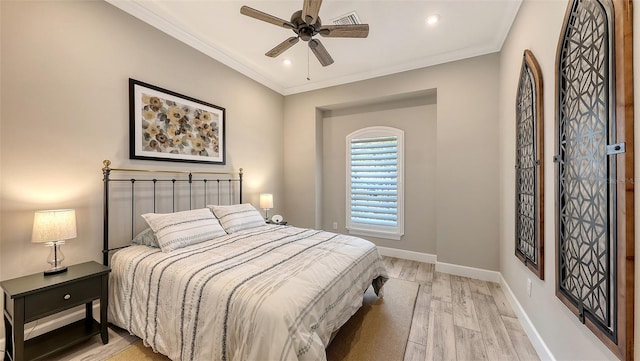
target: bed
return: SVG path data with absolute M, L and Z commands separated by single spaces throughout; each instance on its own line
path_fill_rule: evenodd
M 375 245 L 363 239 L 324 231 L 265 223 L 255 208 L 242 202 L 242 174 L 213 174 L 217 179 L 209 179 L 210 174 L 201 174 L 202 182 L 192 173 L 159 178 L 156 172 L 129 177 L 113 178 L 111 173 L 140 171 L 113 169 L 106 162 L 103 171 L 105 186 L 105 228 L 104 263 L 111 266 L 109 321 L 141 338 L 146 345 L 174 360 L 326 360 L 325 350 L 333 334 L 362 306 L 363 294 L 370 285 L 380 296 L 382 287 L 388 276 Z M 191 239 L 194 234 L 207 233 L 207 239 L 177 245 L 166 240 L 162 230 L 185 225 L 183 216 L 211 224 L 207 210 L 224 230 L 200 232 L 189 229 L 186 237 L 176 237 L 174 230 L 166 232 L 176 239 Z M 159 247 L 152 247 L 139 235 L 152 233 Z M 131 211 L 114 210 L 114 203 L 130 205 Z M 180 175 L 184 175 L 185 190 L 178 190 Z M 149 183 L 151 190 L 141 190 L 140 184 Z M 139 221 L 141 213 L 150 218 L 147 222 Z M 124 186 L 114 193 L 113 186 L 118 183 Z M 160 184 L 165 181 L 171 186 L 163 190 Z M 194 190 L 196 184 L 204 185 L 202 190 Z

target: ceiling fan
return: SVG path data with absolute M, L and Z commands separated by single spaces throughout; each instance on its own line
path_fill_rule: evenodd
M 304 0 L 303 9 L 293 13 L 289 22 L 285 20 L 252 8 L 247 6 L 242 6 L 240 10 L 241 14 L 285 28 L 293 30 L 296 35 L 287 39 L 269 51 L 265 55 L 275 58 L 297 43 L 301 39 L 307 42 L 309 47 L 319 61 L 324 66 L 328 66 L 334 62 L 331 56 L 321 42 L 313 37 L 318 34 L 327 37 L 358 38 L 367 38 L 369 31 L 369 24 L 329 25 L 322 26 L 320 17 L 318 15 L 322 0 Z

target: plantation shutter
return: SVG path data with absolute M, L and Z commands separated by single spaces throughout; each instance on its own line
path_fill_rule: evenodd
M 352 139 L 350 144 L 351 156 L 351 183 L 350 211 L 352 223 L 378 226 L 397 227 L 398 223 L 398 136 L 393 136 Z

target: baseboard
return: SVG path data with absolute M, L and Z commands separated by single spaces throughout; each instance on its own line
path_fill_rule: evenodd
M 500 284 L 516 315 L 529 339 L 539 355 L 541 360 L 555 361 L 555 358 L 540 335 L 523 308 L 517 299 L 504 278 L 500 275 Z
M 430 254 L 417 252 L 398 249 L 393 248 L 381 247 L 377 246 L 380 255 L 398 258 L 415 261 L 426 263 L 437 263 L 437 256 Z
M 436 271 L 439 272 L 472 278 L 487 281 L 499 283 L 501 278 L 501 274 L 499 272 L 464 266 L 440 262 L 436 262 Z
M 83 305 L 82 307 L 83 308 L 67 314 L 64 314 L 59 317 L 51 319 L 41 323 L 37 321 L 27 324 L 25 328 L 25 337 L 33 338 L 58 328 L 73 322 L 83 319 L 85 316 L 85 309 Z M 99 315 L 100 310 L 99 303 L 95 303 L 93 306 L 93 315 Z M 5 336 L 0 342 L 0 350 L 5 350 Z
M 461 276 L 499 283 L 501 277 L 499 272 L 464 266 L 440 262 L 437 261 L 437 257 L 436 255 L 412 251 L 377 246 L 380 255 L 427 263 L 431 263 L 436 265 L 436 271 Z

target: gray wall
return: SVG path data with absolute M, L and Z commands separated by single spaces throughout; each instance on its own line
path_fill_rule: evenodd
M 402 244 L 406 250 L 431 254 L 435 254 L 437 250 L 436 239 L 436 101 L 435 94 L 412 99 L 377 103 L 363 106 L 359 105 L 342 109 L 324 111 L 322 121 L 323 126 L 322 229 L 333 230 L 333 222 L 337 222 L 339 233 L 348 233 L 345 227 L 347 205 L 345 201 L 346 187 L 346 136 L 356 130 L 372 126 L 388 126 L 402 129 L 405 133 L 404 140 L 405 152 L 404 182 L 406 198 L 405 203 L 405 233 L 401 241 L 368 237 L 380 246 L 394 248 Z
M 78 237 L 67 242 L 63 249 L 69 265 L 88 260 L 101 260 L 102 234 L 102 160 L 110 159 L 115 167 L 146 167 L 200 170 L 236 170 L 242 166 L 246 172 L 246 200 L 257 206 L 259 192 L 274 192 L 276 212 L 281 212 L 283 205 L 278 201 L 282 198 L 283 96 L 236 72 L 102 1 L 2 1 L 0 22 L 2 62 L 1 66 L 0 209 L 0 259 L 2 280 L 46 269 L 48 248 L 30 242 L 33 211 L 41 209 L 69 207 L 77 209 Z M 128 160 L 129 111 L 128 77 L 143 81 L 227 108 L 227 166 Z
M 321 162 L 323 140 L 321 130 L 322 114 L 318 109 L 326 109 L 338 104 L 365 104 L 429 90 L 437 90 L 436 169 L 436 250 L 438 261 L 491 270 L 498 270 L 498 114 L 497 110 L 499 57 L 498 53 L 330 88 L 285 97 L 284 140 L 284 179 L 287 192 L 285 209 L 289 221 L 293 224 L 306 227 L 323 227 L 322 204 L 325 200 L 322 194 L 322 169 Z M 411 246 L 400 240 L 395 248 L 410 250 Z M 325 176 L 333 176 L 325 172 Z
M 567 1 L 541 1 L 525 0 L 520 9 L 514 24 L 501 52 L 500 63 L 500 101 L 499 105 L 500 131 L 499 143 L 500 147 L 500 272 L 554 356 L 559 360 L 612 360 L 617 358 L 555 297 L 555 263 L 556 259 L 555 244 L 555 175 L 553 159 L 555 152 L 555 70 L 556 52 Z M 531 49 L 542 69 L 544 89 L 544 178 L 545 196 L 544 219 L 545 257 L 545 281 L 538 280 L 514 255 L 515 215 L 515 173 L 514 169 L 515 149 L 515 99 L 524 49 Z M 639 324 L 638 292 L 636 290 L 636 335 Z M 638 54 L 635 59 L 635 83 L 639 81 Z M 531 296 L 527 296 L 526 285 L 529 278 L 533 283 Z M 635 42 L 636 55 L 640 45 L 640 37 L 636 31 Z M 634 13 L 637 25 L 640 14 L 639 7 L 635 6 Z M 638 214 L 636 214 L 636 244 L 638 240 Z M 640 168 L 640 159 L 636 155 L 636 173 Z M 636 140 L 640 138 L 639 127 L 635 126 Z M 636 188 L 636 213 L 640 193 Z M 638 97 L 640 92 L 636 91 L 636 107 L 640 102 Z M 636 125 L 640 113 L 636 108 Z M 639 350 L 636 336 L 636 357 Z M 636 261 L 636 275 L 640 263 Z

